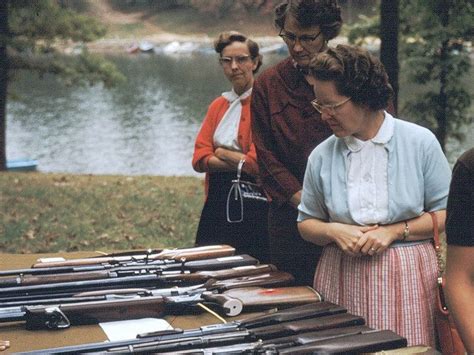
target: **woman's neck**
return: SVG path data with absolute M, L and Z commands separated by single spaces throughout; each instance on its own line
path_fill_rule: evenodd
M 369 140 L 375 137 L 379 131 L 383 123 L 385 114 L 383 110 L 379 110 L 375 111 L 369 111 L 366 116 L 367 117 L 366 122 L 367 125 L 365 127 L 362 131 L 353 135 L 359 139 L 365 141 Z
M 242 86 L 238 86 L 240 87 L 234 86 L 233 85 L 233 90 L 234 90 L 236 94 L 240 96 L 241 95 L 250 89 L 253 85 L 253 81 L 252 81 L 247 84 L 248 85 Z

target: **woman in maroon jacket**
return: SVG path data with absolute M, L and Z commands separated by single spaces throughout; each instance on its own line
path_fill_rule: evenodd
M 308 156 L 315 147 L 333 133 L 322 120 L 319 113 L 309 104 L 314 97 L 313 89 L 306 79 L 306 69 L 313 55 L 326 49 L 328 40 L 335 38 L 338 34 L 342 25 L 340 10 L 336 0 L 287 0 L 275 8 L 275 24 L 289 49 L 290 57 L 263 72 L 254 83 L 251 106 L 253 139 L 256 147 L 258 160 L 263 186 L 272 198 L 269 214 L 269 230 L 271 261 L 281 270 L 289 272 L 294 275 L 298 284 L 312 285 L 314 270 L 322 248 L 301 239 L 297 229 L 297 207 L 300 202 L 303 178 Z

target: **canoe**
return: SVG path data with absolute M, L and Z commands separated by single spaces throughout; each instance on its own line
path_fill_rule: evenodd
M 31 159 L 17 159 L 13 160 L 7 160 L 6 165 L 7 170 L 10 171 L 35 171 L 37 168 L 38 163 L 37 160 Z

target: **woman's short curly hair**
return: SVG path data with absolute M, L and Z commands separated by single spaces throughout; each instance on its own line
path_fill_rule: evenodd
M 318 80 L 334 82 L 338 93 L 345 96 L 350 97 L 352 102 L 356 104 L 368 106 L 372 110 L 377 110 L 386 108 L 393 94 L 392 86 L 389 83 L 388 76 L 383 65 L 378 58 L 372 55 L 366 50 L 359 47 L 344 45 L 339 45 L 335 48 L 329 48 L 327 51 L 320 53 L 312 59 L 309 67 L 310 73 Z
M 294 18 L 301 28 L 306 28 L 313 26 L 319 26 L 322 33 L 325 39 L 328 40 L 335 38 L 340 32 L 342 25 L 341 9 L 338 5 L 337 0 L 286 0 L 281 3 L 275 8 L 274 15 L 274 25 L 280 30 L 284 28 L 285 22 L 289 15 Z
M 227 31 L 219 34 L 218 38 L 214 42 L 214 48 L 217 53 L 222 56 L 223 49 L 234 42 L 241 42 L 246 44 L 249 50 L 250 56 L 257 64 L 256 69 L 252 71 L 254 74 L 258 71 L 262 64 L 262 56 L 259 52 L 259 45 L 255 42 L 243 34 L 239 32 L 235 31 Z

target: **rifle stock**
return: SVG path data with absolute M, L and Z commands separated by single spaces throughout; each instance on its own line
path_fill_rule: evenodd
M 260 265 L 250 265 L 246 266 L 234 267 L 229 269 L 219 270 L 213 270 L 197 271 L 192 273 L 184 274 L 166 275 L 162 275 L 163 281 L 178 282 L 202 282 L 211 279 L 221 280 L 226 279 L 259 274 L 275 271 L 278 269 L 273 265 L 262 264 Z
M 290 323 L 285 323 L 262 327 L 253 330 L 253 334 L 260 339 L 266 339 L 289 336 L 301 333 L 317 331 L 333 328 L 339 328 L 357 325 L 364 325 L 365 321 L 364 318 L 348 313 L 341 313 L 315 318 L 305 319 Z
M 235 253 L 235 248 L 227 245 L 213 245 L 208 246 L 180 249 L 166 249 L 157 254 L 130 255 L 83 258 L 72 259 L 61 261 L 48 261 L 38 262 L 32 265 L 33 268 L 41 268 L 85 265 L 100 264 L 113 264 L 141 260 L 145 261 L 150 260 L 174 260 L 176 261 L 185 260 L 189 261 L 230 256 Z
M 22 286 L 26 286 L 42 284 L 58 283 L 71 281 L 94 280 L 101 279 L 110 277 L 110 271 L 92 271 L 90 272 L 60 273 L 61 274 L 51 274 L 35 276 L 29 275 L 20 275 L 16 277 L 10 277 L 0 278 L 0 288 L 7 287 Z
M 324 340 L 304 345 L 305 346 L 293 347 L 279 350 L 279 354 L 305 354 L 309 353 L 314 354 L 333 354 L 337 353 L 352 354 L 372 352 L 402 348 L 407 346 L 407 342 L 406 338 L 402 337 L 391 331 L 387 330 L 374 331 L 354 335 L 342 336 L 337 338 Z
M 238 315 L 243 308 L 252 309 L 263 309 L 277 306 L 282 307 L 289 307 L 297 305 L 315 302 L 322 302 L 322 297 L 315 290 L 309 287 L 299 286 L 294 287 L 274 288 L 246 287 L 233 289 L 226 291 L 221 294 L 203 293 L 202 298 L 208 301 L 217 303 L 227 310 L 226 315 L 231 316 Z
M 333 314 L 346 313 L 347 311 L 344 307 L 325 301 L 320 302 L 310 303 L 303 305 L 280 310 L 268 314 L 251 317 L 238 321 L 240 325 L 248 329 L 266 326 L 279 323 L 310 318 L 320 317 Z

